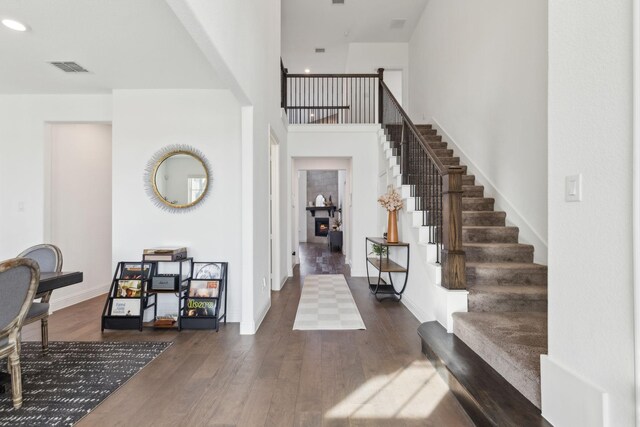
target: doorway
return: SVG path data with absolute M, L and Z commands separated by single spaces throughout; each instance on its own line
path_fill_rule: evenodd
M 297 254 L 296 261 L 301 275 L 314 274 L 349 274 L 350 230 L 351 191 L 350 184 L 351 158 L 294 158 L 292 172 L 293 206 L 293 250 Z

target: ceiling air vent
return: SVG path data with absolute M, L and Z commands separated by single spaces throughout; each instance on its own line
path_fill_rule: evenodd
M 345 2 L 345 0 L 332 0 L 332 3 L 335 4 L 344 4 Z
M 405 22 L 406 24 L 406 19 L 392 19 L 390 25 L 390 29 L 400 29 L 404 28 Z
M 325 53 L 325 48 L 315 48 L 315 53 Z
M 74 62 L 50 62 L 50 64 L 67 73 L 88 73 L 89 71 L 80 65 Z

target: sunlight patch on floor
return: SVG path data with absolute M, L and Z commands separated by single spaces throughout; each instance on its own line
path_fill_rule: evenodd
M 437 374 L 432 365 L 426 361 L 414 361 L 409 365 L 392 373 L 371 378 L 325 414 L 325 418 L 388 419 L 418 419 L 427 418 L 435 409 L 448 391 L 447 386 Z

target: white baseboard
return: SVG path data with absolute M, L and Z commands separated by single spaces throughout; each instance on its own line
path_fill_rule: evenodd
M 270 299 L 257 318 L 257 321 L 245 322 L 240 322 L 240 335 L 254 335 L 258 330 L 261 324 L 262 323 L 271 307 L 271 301 Z
M 411 313 L 419 322 L 423 323 L 429 321 L 433 319 L 428 316 L 425 311 L 420 308 L 418 304 L 414 301 L 407 295 L 403 295 L 401 301 L 401 302 Z
M 609 399 L 608 394 L 596 386 L 560 365 L 547 355 L 541 355 L 541 388 L 542 416 L 554 426 L 610 427 L 609 406 Z
M 80 291 L 75 293 L 57 298 L 55 292 L 53 292 L 50 302 L 50 312 L 52 313 L 59 310 L 82 302 L 95 297 L 109 293 L 110 283 L 108 284 L 99 285 L 88 288 L 84 288 Z
M 518 226 L 520 235 L 522 242 L 530 244 L 535 247 L 534 258 L 537 263 L 547 264 L 548 245 L 546 239 L 539 235 L 520 212 L 518 211 L 507 197 L 499 191 L 491 179 L 474 163 L 460 146 L 440 124 L 436 118 L 432 117 L 433 126 L 451 146 L 455 151 L 456 156 L 460 157 L 461 163 L 466 164 L 470 173 L 476 176 L 478 182 L 484 186 L 487 194 L 494 198 L 496 210 L 500 210 L 506 212 L 508 221 Z
M 241 320 L 240 325 L 240 335 L 254 335 L 256 331 L 255 323 L 254 321 L 250 321 L 242 322 Z
M 460 312 L 468 312 L 468 291 L 464 290 L 449 290 L 437 284 L 434 285 L 435 291 L 435 296 L 436 300 L 434 306 L 436 320 L 446 329 L 448 333 L 453 333 L 453 313 Z

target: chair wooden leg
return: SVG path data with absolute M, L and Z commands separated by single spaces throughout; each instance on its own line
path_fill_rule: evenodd
M 13 405 L 15 409 L 19 409 L 22 405 L 23 401 L 22 396 L 22 388 L 21 373 L 19 355 L 16 351 L 9 355 L 9 363 L 11 375 L 12 389 L 12 395 Z
M 42 346 L 42 350 L 44 354 L 48 353 L 48 318 L 45 318 L 41 320 L 41 330 Z

